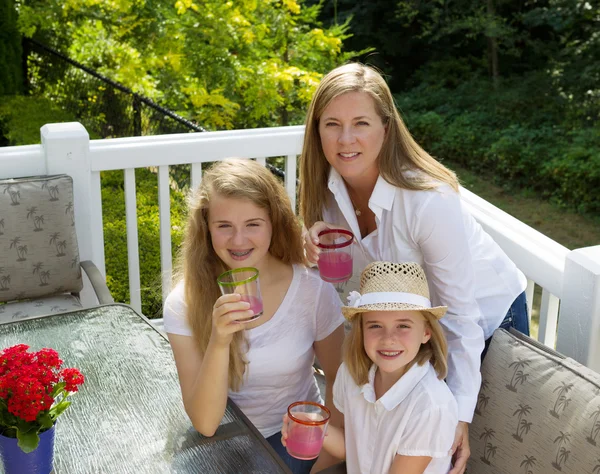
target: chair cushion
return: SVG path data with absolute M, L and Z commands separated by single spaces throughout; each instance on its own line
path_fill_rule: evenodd
M 10 323 L 19 320 L 29 319 L 41 316 L 48 316 L 64 312 L 77 310 L 83 307 L 79 298 L 70 294 L 61 294 L 38 299 L 12 302 L 0 305 L 0 324 Z
M 482 385 L 473 422 L 470 428 L 471 457 L 468 464 L 468 474 L 527 473 L 585 473 L 600 472 L 600 375 L 571 359 L 565 358 L 556 352 L 537 347 L 529 341 L 500 329 L 495 332 L 482 367 Z
M 38 297 L 65 292 L 79 292 L 82 288 L 82 282 L 77 241 L 74 222 L 72 178 L 66 175 L 58 175 L 15 179 L 0 180 L 0 301 L 7 301 Z

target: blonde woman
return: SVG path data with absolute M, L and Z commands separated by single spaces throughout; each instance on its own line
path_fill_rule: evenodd
M 312 366 L 316 355 L 324 370 L 328 388 L 332 386 L 341 358 L 343 335 L 341 305 L 334 287 L 320 280 L 317 273 L 304 265 L 301 230 L 283 187 L 266 168 L 251 160 L 227 160 L 215 165 L 203 175 L 202 183 L 191 199 L 188 222 L 182 250 L 183 278 L 167 298 L 164 309 L 164 323 L 174 355 L 185 408 L 195 428 L 205 436 L 213 436 L 224 415 L 228 396 L 237 404 L 295 473 L 308 473 L 312 466 L 312 461 L 300 461 L 290 457 L 281 444 L 280 421 L 290 403 L 300 400 L 321 401 Z M 250 316 L 249 303 L 241 301 L 238 294 L 221 296 L 216 280 L 221 271 L 243 267 L 258 268 L 263 302 L 263 315 L 252 322 L 237 322 L 245 312 Z M 326 396 L 326 403 L 332 409 L 330 389 Z
M 463 473 L 469 456 L 468 424 L 472 419 L 480 383 L 480 360 L 484 345 L 496 328 L 512 326 L 525 333 L 529 332 L 525 296 L 526 279 L 499 247 L 482 229 L 462 206 L 455 174 L 427 154 L 413 139 L 399 115 L 386 82 L 376 70 L 360 64 L 349 64 L 335 69 L 326 75 L 318 86 L 307 114 L 303 151 L 300 162 L 300 212 L 308 231 L 305 235 L 305 249 L 308 261 L 318 261 L 318 233 L 329 227 L 344 227 L 355 234 L 354 275 L 345 291 L 356 286 L 361 270 L 370 262 L 379 260 L 397 262 L 415 261 L 424 267 L 435 304 L 448 306 L 448 314 L 441 322 L 449 344 L 447 383 L 457 400 L 460 423 L 456 433 L 454 474 Z
M 421 267 L 415 263 L 372 262 L 362 273 L 359 293 L 353 292 L 348 306 L 342 308 L 343 313 L 352 326 L 345 342 L 343 363 L 338 372 L 334 386 L 334 404 L 345 416 L 345 428 L 330 427 L 322 447 L 334 456 L 346 459 L 347 474 L 375 473 L 388 474 L 447 474 L 451 466 L 450 450 L 458 421 L 456 400 L 443 380 L 447 373 L 447 344 L 439 321 L 448 309 L 444 306 L 432 307 L 425 275 Z M 286 420 L 285 416 L 282 432 L 283 444 L 287 442 Z

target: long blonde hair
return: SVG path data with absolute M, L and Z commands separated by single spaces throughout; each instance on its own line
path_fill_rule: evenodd
M 227 268 L 214 251 L 208 225 L 209 206 L 213 196 L 218 195 L 222 197 L 248 200 L 268 212 L 273 230 L 269 250 L 272 256 L 287 264 L 299 264 L 305 262 L 302 244 L 300 225 L 291 207 L 291 203 L 281 183 L 264 167 L 252 160 L 230 159 L 215 164 L 203 174 L 202 182 L 189 199 L 189 214 L 180 255 L 181 275 L 184 281 L 184 291 L 188 320 L 201 354 L 204 355 L 210 339 L 212 327 L 212 310 L 215 302 L 221 294 L 216 281 L 218 275 Z M 229 387 L 237 392 L 241 386 L 247 363 L 246 354 L 248 347 L 243 331 L 235 333 L 230 348 Z
M 345 339 L 343 349 L 343 360 L 355 382 L 359 386 L 368 382 L 368 373 L 373 363 L 365 351 L 364 344 L 363 315 L 367 313 L 362 313 L 354 316 L 351 329 Z M 421 311 L 425 319 L 425 324 L 430 328 L 431 334 L 429 341 L 421 345 L 417 355 L 406 367 L 407 372 L 415 363 L 422 365 L 430 361 L 440 380 L 445 378 L 448 370 L 447 361 L 447 343 L 439 321 L 430 313 L 426 311 Z
M 338 67 L 327 74 L 320 83 L 313 97 L 307 114 L 303 148 L 300 160 L 300 213 L 307 228 L 323 218 L 323 209 L 328 200 L 327 183 L 330 167 L 324 155 L 319 132 L 319 121 L 325 109 L 334 98 L 349 92 L 366 92 L 373 98 L 376 110 L 386 128 L 385 138 L 378 158 L 379 174 L 389 183 L 398 187 L 413 190 L 427 190 L 436 188 L 440 183 L 446 183 L 458 192 L 458 181 L 455 174 L 432 157 L 414 140 L 399 114 L 389 87 L 381 75 L 373 68 L 357 63 L 352 63 Z M 407 176 L 404 172 L 410 170 L 422 172 Z

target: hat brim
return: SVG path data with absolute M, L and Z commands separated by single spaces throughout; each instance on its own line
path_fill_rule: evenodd
M 375 311 L 418 311 L 429 312 L 438 320 L 442 318 L 447 312 L 447 306 L 440 306 L 429 308 L 421 306 L 404 303 L 377 303 L 375 304 L 368 304 L 363 306 L 357 307 L 344 306 L 341 308 L 343 316 L 348 320 L 351 321 L 356 314 Z

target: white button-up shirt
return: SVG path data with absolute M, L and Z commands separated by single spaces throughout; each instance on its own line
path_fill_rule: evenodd
M 353 277 L 344 285 L 337 285 L 343 300 L 350 290 L 358 290 L 360 275 L 367 264 L 374 261 L 417 262 L 424 268 L 428 281 L 432 305 L 448 305 L 448 312 L 440 321 L 445 332 L 449 349 L 447 382 L 458 403 L 459 419 L 469 423 L 472 419 L 481 382 L 480 367 L 480 356 L 484 346 L 484 338 L 489 338 L 502 321 L 513 301 L 526 288 L 526 278 L 493 240 L 463 207 L 459 195 L 448 185 L 440 185 L 436 190 L 416 191 L 399 188 L 379 177 L 369 201 L 369 207 L 375 214 L 377 229 L 362 239 L 354 209 L 342 177 L 331 167 L 328 185 L 331 194 L 324 211 L 325 222 L 349 228 L 355 236 Z
M 434 368 L 428 362 L 421 366 L 415 364 L 377 401 L 374 387 L 376 365 L 371 366 L 368 384 L 357 386 L 344 363 L 340 366 L 333 388 L 334 404 L 345 416 L 345 429 L 346 464 L 348 474 L 387 474 L 397 454 L 409 456 L 426 456 L 433 457 L 423 474 L 447 474 L 451 464 L 450 451 L 458 421 L 456 401 L 446 384 L 437 378 Z

